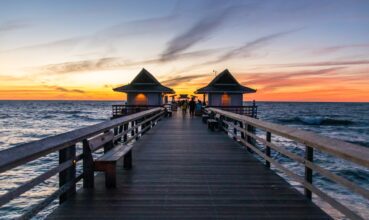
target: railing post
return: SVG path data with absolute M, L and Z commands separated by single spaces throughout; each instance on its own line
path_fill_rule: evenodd
M 66 184 L 70 182 L 75 180 L 76 176 L 75 155 L 76 157 L 76 147 L 77 146 L 73 145 L 71 146 L 63 149 L 59 151 L 59 164 L 60 164 L 69 160 L 73 160 L 74 164 L 68 168 L 63 171 L 59 173 L 59 187 L 61 187 Z M 69 198 L 75 194 L 76 190 L 76 184 L 74 183 L 66 192 L 60 195 L 59 202 L 61 204 L 67 200 Z
M 131 136 L 132 138 L 135 134 L 135 130 L 134 128 L 135 124 L 135 121 L 131 121 Z
M 233 139 L 237 141 L 237 129 L 236 128 L 238 121 L 234 120 L 233 136 Z
M 271 150 L 269 146 L 267 144 L 265 147 L 265 154 L 269 159 L 271 155 Z M 270 143 L 271 141 L 271 132 L 268 132 L 267 130 L 266 135 L 266 139 L 267 143 Z M 270 168 L 270 162 L 266 160 L 265 164 L 267 168 Z
M 309 183 L 312 183 L 313 179 L 313 171 L 309 167 L 305 166 L 305 181 Z M 313 162 L 313 148 L 308 146 L 306 146 L 305 151 L 305 160 L 312 162 Z M 305 186 L 304 192 L 306 197 L 310 200 L 312 199 L 312 192 L 308 189 Z
M 138 140 L 139 139 L 138 130 L 138 125 L 135 129 L 135 134 L 137 135 L 135 139 Z M 138 120 L 136 120 L 135 123 L 136 126 L 138 124 Z M 142 130 L 142 125 L 141 128 Z
M 254 131 L 254 130 L 253 126 L 252 126 L 248 124 L 247 123 L 246 129 L 247 127 L 247 132 L 249 133 L 253 133 Z M 247 135 L 247 143 L 251 144 L 249 145 L 254 145 L 253 140 L 251 136 L 247 134 L 246 137 Z M 252 152 L 251 148 L 247 147 L 245 148 L 250 152 Z
M 240 127 L 243 131 L 244 125 L 244 124 L 241 120 L 240 122 Z M 241 139 L 243 139 L 244 141 L 245 137 L 245 133 L 243 132 L 241 132 Z
M 123 125 L 123 130 L 125 133 L 128 129 L 128 125 L 130 124 L 126 123 Z M 128 134 L 126 134 L 128 133 L 124 134 L 123 138 L 123 142 L 126 142 L 128 139 Z
M 250 117 L 257 118 L 257 115 L 256 104 L 255 100 L 253 100 L 252 109 L 251 108 L 252 112 L 252 116 Z
M 93 158 L 91 150 L 88 142 L 86 138 L 84 141 L 83 139 L 83 187 L 86 188 L 93 188 L 94 186 L 94 169 Z

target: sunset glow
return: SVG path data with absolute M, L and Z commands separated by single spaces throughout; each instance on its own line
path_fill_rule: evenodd
M 207 0 L 177 1 L 10 1 L 0 1 L 0 100 L 122 100 L 126 98 L 122 93 L 113 92 L 112 88 L 129 83 L 143 67 L 149 70 L 163 85 L 173 88 L 177 94 L 186 93 L 192 94 L 195 90 L 208 84 L 216 74 L 228 68 L 241 84 L 258 90 L 256 94 L 244 95 L 244 100 L 271 101 L 314 101 L 369 102 L 369 1 L 335 1 L 331 0 L 313 1 L 214 1 Z

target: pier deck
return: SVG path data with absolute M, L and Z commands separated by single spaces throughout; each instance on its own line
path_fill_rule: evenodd
M 124 170 L 122 165 L 118 166 L 117 189 L 105 189 L 103 175 L 97 175 L 94 189 L 80 189 L 75 196 L 58 207 L 53 213 L 49 215 L 47 219 L 80 219 L 84 218 L 97 219 L 238 219 L 331 219 L 323 211 L 307 199 L 284 180 L 257 160 L 240 145 L 228 137 L 222 132 L 210 132 L 199 118 L 182 118 L 179 113 L 168 119 L 164 119 L 139 140 L 133 150 L 133 170 Z

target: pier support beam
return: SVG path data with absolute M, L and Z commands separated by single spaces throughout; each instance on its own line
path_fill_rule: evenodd
M 271 150 L 269 146 L 266 145 L 265 148 L 265 154 L 269 159 L 271 155 Z M 271 141 L 271 134 L 270 132 L 266 132 L 266 140 L 269 144 Z M 265 164 L 267 168 L 270 168 L 270 162 L 266 160 L 266 163 Z
M 86 138 L 83 142 L 83 188 L 94 188 L 94 167 L 92 153 L 87 139 Z
M 76 176 L 76 169 L 75 162 L 73 165 L 63 171 L 59 173 L 59 187 L 61 187 L 66 184 L 70 182 L 75 180 Z M 59 151 L 59 164 L 63 163 L 69 160 L 75 160 L 76 152 L 76 147 L 77 146 L 73 145 L 69 147 Z M 76 193 L 76 185 L 75 183 L 70 187 L 71 188 L 61 195 L 60 194 L 59 203 L 61 204 Z
M 313 148 L 308 146 L 306 146 L 305 151 L 305 159 L 311 162 L 313 162 Z M 312 183 L 313 179 L 312 175 L 313 175 L 313 170 L 305 166 L 305 181 Z M 312 199 L 312 192 L 308 189 L 305 186 L 304 192 L 305 196 L 310 200 Z

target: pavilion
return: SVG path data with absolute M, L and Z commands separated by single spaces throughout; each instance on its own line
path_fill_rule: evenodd
M 204 94 L 204 102 L 207 98 L 207 106 L 221 106 L 223 107 L 228 106 L 243 106 L 243 94 L 248 93 L 255 93 L 257 90 L 241 85 L 232 75 L 227 68 L 219 74 L 206 86 L 195 91 L 195 94 Z
M 117 92 L 122 92 L 127 94 L 127 105 L 148 106 L 158 106 L 163 104 L 163 99 L 166 94 L 174 94 L 173 89 L 164 86 L 149 72 L 143 68 L 136 77 L 132 80 L 130 84 L 112 89 Z

